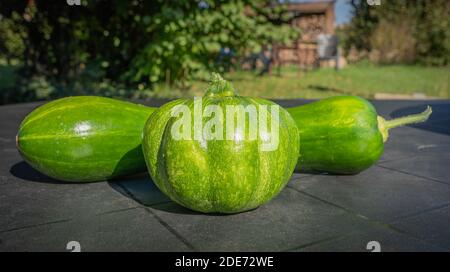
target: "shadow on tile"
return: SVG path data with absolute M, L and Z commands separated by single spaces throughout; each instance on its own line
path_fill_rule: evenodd
M 109 186 L 124 196 L 129 198 L 137 202 L 138 204 L 155 209 L 171 213 L 182 214 L 199 214 L 173 202 L 159 190 L 148 175 L 149 174 L 140 174 L 117 180 L 112 180 L 108 181 Z M 159 205 L 162 204 L 166 204 L 170 203 L 173 205 Z
M 108 180 L 107 182 L 110 187 L 124 196 L 133 200 L 141 205 L 172 213 L 183 214 L 201 214 L 185 208 L 173 202 L 159 190 L 147 174 L 144 173 L 118 179 Z M 57 180 L 40 173 L 34 169 L 25 161 L 21 161 L 11 166 L 9 172 L 15 177 L 25 181 L 50 184 L 88 184 L 83 182 L 66 182 Z M 174 205 L 158 205 L 161 204 L 166 204 L 171 203 Z
M 11 166 L 10 171 L 9 169 L 10 174 L 18 178 L 23 180 L 42 183 L 57 184 L 67 184 L 72 183 L 74 182 L 69 182 L 59 181 L 57 180 L 40 173 L 31 167 L 27 162 L 23 161 L 21 161 Z
M 312 170 L 303 170 L 295 169 L 293 173 L 298 175 L 301 176 L 316 175 L 329 175 L 325 172 L 317 171 L 310 169 Z
M 213 213 L 209 213 L 207 214 L 194 211 L 186 208 L 172 201 L 160 191 L 147 174 L 140 174 L 138 175 L 132 176 L 125 179 L 108 181 L 108 184 L 115 190 L 121 194 L 135 201 L 139 204 L 154 209 L 174 214 L 184 214 L 220 216 L 227 216 L 231 214 Z M 246 212 L 256 210 L 254 209 Z
M 216 213 L 218 212 L 210 213 L 203 213 L 194 211 L 184 207 L 174 202 L 169 202 L 167 203 L 163 203 L 159 205 L 152 206 L 151 208 L 157 210 L 169 213 L 176 214 L 181 214 L 194 215 L 208 217 L 232 217 L 237 215 L 249 213 L 249 214 L 259 209 L 259 207 L 246 211 L 235 213 L 226 214 L 224 213 Z
M 350 174 L 338 173 L 328 172 L 320 170 L 308 169 L 295 169 L 292 176 L 291 175 L 291 180 L 297 179 L 300 178 L 304 178 L 310 176 L 344 176 L 342 177 L 349 176 L 353 176 L 356 174 Z
M 33 168 L 25 161 L 20 162 L 16 163 L 9 169 L 10 174 L 17 178 L 28 181 L 41 183 L 54 184 L 84 184 L 100 182 L 104 182 L 104 180 L 97 181 L 91 182 L 80 182 L 70 181 L 72 182 L 58 180 L 47 176 L 41 173 Z

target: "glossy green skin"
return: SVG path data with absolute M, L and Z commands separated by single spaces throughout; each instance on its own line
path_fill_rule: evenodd
M 371 103 L 359 97 L 351 96 L 338 96 L 325 99 L 305 105 L 287 109 L 295 121 L 298 127 L 301 141 L 300 154 L 296 170 L 306 172 L 325 172 L 337 174 L 354 174 L 358 173 L 374 164 L 380 157 L 383 151 L 383 139 L 378 127 L 377 114 L 375 109 Z
M 153 108 L 113 99 L 90 96 L 78 96 L 59 99 L 46 104 L 34 110 L 23 121 L 20 127 L 17 138 L 17 146 L 24 159 L 35 169 L 46 175 L 59 180 L 74 182 L 86 182 L 104 180 L 144 171 L 146 168 L 141 146 L 142 130 L 146 121 L 154 110 Z
M 170 131 L 173 124 L 179 117 L 171 117 L 171 109 L 176 105 L 187 105 L 192 111 L 192 133 L 194 128 L 193 123 L 193 100 L 181 99 L 170 102 L 154 112 L 149 119 L 144 129 L 143 148 L 144 154 L 151 177 L 157 186 L 174 201 L 190 209 L 207 213 L 234 213 L 253 209 L 268 201 L 278 194 L 288 181 L 295 167 L 298 155 L 299 145 L 298 133 L 295 123 L 287 112 L 279 107 L 279 147 L 273 151 L 261 151 L 260 146 L 263 141 L 260 137 L 251 141 L 247 138 L 241 141 L 235 140 L 211 140 L 204 142 L 193 140 L 174 140 Z M 220 98 L 203 98 L 203 110 L 206 105 L 217 105 L 225 111 L 225 105 L 243 105 L 254 104 L 275 105 L 274 103 L 261 99 L 232 96 Z M 204 118 L 204 123 L 210 118 Z M 234 129 L 234 135 L 239 133 Z

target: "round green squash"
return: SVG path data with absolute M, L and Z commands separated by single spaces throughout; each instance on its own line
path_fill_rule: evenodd
M 162 192 L 181 205 L 196 211 L 207 213 L 235 213 L 253 209 L 268 201 L 278 194 L 288 181 L 295 167 L 298 155 L 299 141 L 297 127 L 287 111 L 272 102 L 262 99 L 242 97 L 236 95 L 230 83 L 222 79 L 219 75 L 215 74 L 212 82 L 202 101 L 199 112 L 203 112 L 207 106 L 214 106 L 222 112 L 227 112 L 227 106 L 240 106 L 244 107 L 251 105 L 258 107 L 262 105 L 278 107 L 279 113 L 277 120 L 273 118 L 272 111 L 265 117 L 271 122 L 278 124 L 278 146 L 272 150 L 263 150 L 262 145 L 272 140 L 267 134 L 272 131 L 262 129 L 257 138 L 250 138 L 250 130 L 243 134 L 237 120 L 232 127 L 230 119 L 225 118 L 225 114 L 220 119 L 220 125 L 225 129 L 229 121 L 231 137 L 207 139 L 204 133 L 200 133 L 200 138 L 190 137 L 179 139 L 172 133 L 176 123 L 181 120 L 183 115 L 174 116 L 173 111 L 181 105 L 190 110 L 187 116 L 192 119 L 183 130 L 192 136 L 201 129 L 206 127 L 208 122 L 219 115 L 212 114 L 208 117 L 202 116 L 203 127 L 196 127 L 195 121 L 196 105 L 195 99 L 181 99 L 170 102 L 157 109 L 150 117 L 145 126 L 142 146 L 148 169 L 153 180 Z M 251 127 L 250 118 L 245 118 L 245 128 Z M 238 107 L 235 117 L 244 112 Z M 258 119 L 258 126 L 262 119 Z
M 431 113 L 430 106 L 422 113 L 391 120 L 386 120 L 379 116 L 371 103 L 365 99 L 355 96 L 336 96 L 308 104 L 287 109 L 295 121 L 297 125 L 301 141 L 298 163 L 296 169 L 302 172 L 324 172 L 338 174 L 355 174 L 361 172 L 375 163 L 383 153 L 384 143 L 388 138 L 388 130 L 402 125 L 426 121 Z
M 146 167 L 141 148 L 142 130 L 148 118 L 154 110 L 153 108 L 113 99 L 91 96 L 77 96 L 59 99 L 48 103 L 32 111 L 21 123 L 17 136 L 17 147 L 23 158 L 35 169 L 48 176 L 59 180 L 73 182 L 87 182 L 104 180 L 145 171 Z

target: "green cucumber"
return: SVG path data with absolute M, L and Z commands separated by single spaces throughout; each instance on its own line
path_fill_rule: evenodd
M 388 138 L 388 130 L 402 125 L 426 121 L 432 112 L 430 106 L 422 113 L 391 120 L 386 120 L 379 116 L 371 103 L 362 98 L 354 96 L 336 96 L 308 104 L 287 109 L 296 122 L 299 131 L 301 144 L 296 170 L 304 172 L 324 172 L 336 174 L 356 174 L 366 169 L 375 163 L 383 153 L 384 143 Z
M 24 159 L 35 169 L 48 176 L 58 180 L 74 182 L 86 182 L 104 180 L 145 171 L 146 167 L 142 152 L 141 144 L 142 130 L 147 119 L 154 110 L 154 108 L 113 99 L 90 96 L 76 96 L 59 99 L 48 103 L 32 111 L 21 123 L 17 137 L 17 147 Z
M 144 129 L 144 135 L 142 143 L 144 154 L 151 177 L 160 190 L 176 202 L 190 209 L 202 212 L 236 213 L 256 208 L 276 196 L 290 179 L 298 158 L 299 143 L 297 127 L 288 112 L 272 102 L 262 99 L 236 96 L 231 85 L 216 74 L 206 94 L 202 99 L 202 105 L 196 104 L 196 99 L 178 99 L 162 106 L 151 115 Z M 228 128 L 228 112 L 233 105 L 237 111 L 233 118 L 244 113 L 244 107 L 253 106 L 259 110 L 261 106 L 270 108 L 266 120 L 279 124 L 277 149 L 263 150 L 263 145 L 275 137 L 266 130 L 262 129 L 256 138 L 245 137 L 251 126 L 250 118 L 245 118 L 244 125 L 239 127 L 236 122 Z M 196 113 L 205 112 L 206 106 L 212 106 L 224 115 L 215 112 L 211 117 L 201 117 L 205 125 L 214 118 L 218 118 L 218 126 L 227 129 L 232 137 L 219 139 L 208 139 L 204 129 L 197 139 L 192 137 L 191 132 L 200 131 L 196 127 Z M 183 131 L 187 131 L 191 136 L 179 139 L 173 136 L 173 130 L 183 117 L 188 117 Z M 180 113 L 181 109 L 186 109 L 181 116 L 173 116 L 173 110 Z M 272 107 L 278 108 L 278 118 L 274 118 L 272 114 L 276 110 Z M 258 127 L 264 127 L 260 119 L 252 119 L 258 122 Z M 215 132 L 219 129 L 215 126 Z

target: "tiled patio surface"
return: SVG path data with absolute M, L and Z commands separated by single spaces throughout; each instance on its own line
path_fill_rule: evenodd
M 371 168 L 355 176 L 311 175 L 295 173 L 288 185 L 274 200 L 256 210 L 234 215 L 208 215 L 192 212 L 172 202 L 159 192 L 147 175 L 140 175 L 117 181 L 77 184 L 60 183 L 36 172 L 23 161 L 15 147 L 15 136 L 22 118 L 41 103 L 34 103 L 0 106 L 0 251 L 65 251 L 68 241 L 79 241 L 82 251 L 367 251 L 366 246 L 369 241 L 379 241 L 382 251 L 450 251 L 450 101 L 430 101 L 373 101 L 380 115 L 389 118 L 422 111 L 428 103 L 433 106 L 433 115 L 427 123 L 392 130 L 381 160 Z M 284 106 L 293 106 L 307 103 L 302 100 L 277 101 Z M 159 105 L 162 101 L 154 101 L 151 105 Z

